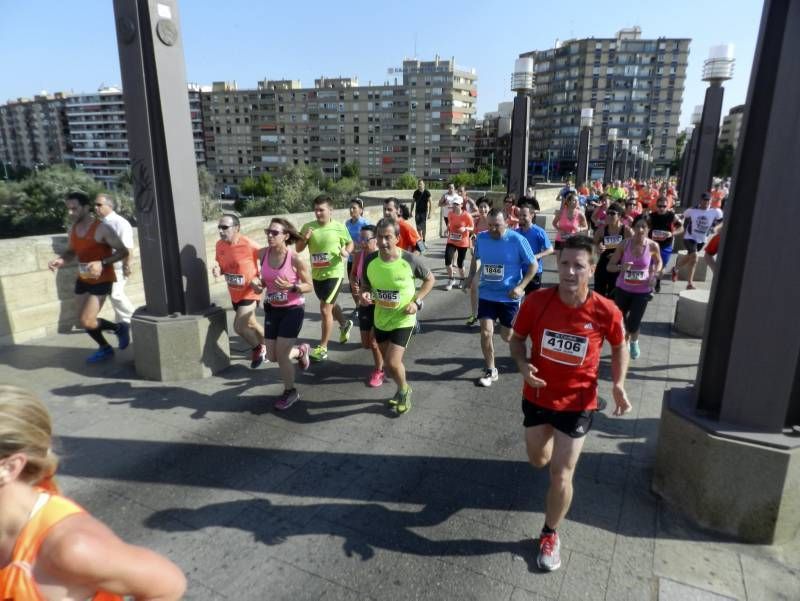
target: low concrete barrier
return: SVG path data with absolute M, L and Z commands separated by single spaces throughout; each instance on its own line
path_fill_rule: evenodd
M 676 307 L 674 326 L 677 331 L 693 337 L 702 338 L 704 334 L 707 307 L 709 302 L 710 290 L 706 289 L 697 289 L 693 290 L 685 290 L 679 293 L 679 297 Z

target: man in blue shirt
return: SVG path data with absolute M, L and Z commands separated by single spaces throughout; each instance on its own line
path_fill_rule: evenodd
M 538 263 L 538 268 L 537 272 L 524 291 L 526 295 L 531 292 L 540 288 L 543 270 L 543 265 L 542 261 L 543 257 L 552 254 L 554 251 L 545 230 L 539 226 L 535 224 L 536 213 L 535 208 L 532 204 L 524 202 L 519 205 L 519 224 L 515 231 L 521 235 L 527 240 Z
M 469 273 L 463 290 L 469 290 L 473 279 L 480 268 L 477 317 L 480 323 L 481 346 L 486 364 L 485 375 L 478 380 L 479 385 L 488 387 L 498 379 L 493 342 L 494 322 L 500 320 L 501 336 L 507 343 L 510 338 L 512 323 L 525 293 L 525 288 L 537 273 L 538 263 L 526 239 L 508 228 L 502 210 L 492 209 L 487 216 L 488 230 L 477 235 Z
M 345 221 L 345 225 L 349 233 L 352 240 L 357 241 L 360 239 L 360 233 L 363 226 L 370 225 L 369 221 L 363 217 L 364 210 L 363 199 L 356 197 L 351 200 L 350 205 L 350 218 Z M 352 267 L 352 256 L 348 256 L 347 271 L 348 278 Z

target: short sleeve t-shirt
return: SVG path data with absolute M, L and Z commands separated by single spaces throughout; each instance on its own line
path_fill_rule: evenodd
M 482 232 L 476 237 L 475 250 L 475 257 L 480 260 L 480 271 L 479 298 L 486 300 L 498 302 L 515 302 L 508 298 L 508 292 L 518 285 L 530 265 L 535 259 L 528 241 L 523 236 L 512 230 L 506 230 L 504 236 L 496 240 L 492 238 L 489 232 Z
M 714 208 L 703 209 L 695 208 L 689 208 L 684 214 L 686 232 L 684 237 L 699 243 L 705 243 L 711 234 L 711 227 L 723 219 L 722 209 Z
M 350 218 L 345 221 L 345 225 L 352 240 L 355 241 L 359 240 L 360 236 L 361 229 L 363 226 L 370 225 L 370 223 L 367 219 L 362 216 L 361 218 L 360 216 L 354 224 Z M 352 262 L 352 254 L 348 258 L 348 262 Z
M 472 217 L 467 213 L 462 211 L 461 215 L 457 215 L 454 211 L 450 213 L 448 223 L 448 237 L 447 244 L 462 248 L 470 247 L 470 241 L 471 231 L 458 231 L 462 227 L 466 228 L 470 230 L 474 228 L 474 223 Z
M 405 220 L 399 218 L 398 222 L 400 233 L 397 245 L 400 249 L 412 252 L 416 249 L 417 243 L 421 238 L 415 227 Z
M 546 250 L 551 248 L 551 244 L 545 230 L 536 224 L 532 224 L 526 231 L 519 228 L 515 231 L 524 237 L 528 242 L 534 255 L 539 254 Z M 543 263 L 540 259 L 538 263 L 538 267 L 537 274 L 543 274 Z
M 259 245 L 244 235 L 239 235 L 237 242 L 230 244 L 219 239 L 216 244 L 216 261 L 219 265 L 227 284 L 230 295 L 232 301 L 237 303 L 246 300 L 256 300 L 260 299 L 260 294 L 254 291 L 250 286 L 252 279 L 258 277 L 258 265 Z
M 591 291 L 585 303 L 577 308 L 569 307 L 562 302 L 557 287 L 534 291 L 525 298 L 514 322 L 513 329 L 517 336 L 531 339 L 531 352 L 530 361 L 538 370 L 536 375 L 548 384 L 543 388 L 535 389 L 524 383 L 523 395 L 526 400 L 538 406 L 557 411 L 579 411 L 597 408 L 597 382 L 600 354 L 603 342 L 606 338 L 613 347 L 623 343 L 625 335 L 622 314 L 613 301 Z
M 665 248 L 673 246 L 673 239 L 669 234 L 674 230 L 675 214 L 671 211 L 667 211 L 663 214 L 656 212 L 651 213 L 648 218 L 650 228 L 649 237 L 658 243 L 660 247 Z
M 302 237 L 310 229 L 314 230 L 307 244 L 311 263 L 313 280 L 322 280 L 334 278 L 343 278 L 345 274 L 344 266 L 339 252 L 352 240 L 345 225 L 337 221 L 331 221 L 323 226 L 317 220 L 307 223 L 302 226 L 300 233 Z
M 414 213 L 418 216 L 427 215 L 431 196 L 430 191 L 426 189 L 422 191 L 416 189 L 413 194 L 414 206 Z
M 413 326 L 416 321 L 416 315 L 403 312 L 416 293 L 416 279 L 426 279 L 430 272 L 417 256 L 402 250 L 399 257 L 392 261 L 384 261 L 378 252 L 366 256 L 362 280 L 366 290 L 370 290 L 375 307 L 374 318 L 374 326 L 381 330 L 390 331 Z

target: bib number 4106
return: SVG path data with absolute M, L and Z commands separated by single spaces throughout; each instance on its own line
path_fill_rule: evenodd
M 558 332 L 553 330 L 545 329 L 543 332 L 540 349 L 541 356 L 558 363 L 575 366 L 581 365 L 586 355 L 586 351 L 588 346 L 588 340 L 585 336 L 580 336 Z

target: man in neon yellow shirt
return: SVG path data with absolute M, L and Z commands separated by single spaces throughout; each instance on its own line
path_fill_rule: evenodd
M 608 189 L 607 194 L 611 197 L 612 201 L 618 201 L 623 200 L 627 197 L 627 193 L 620 180 L 616 180 L 613 186 Z
M 347 343 L 353 323 L 345 318 L 336 300 L 345 276 L 345 264 L 354 246 L 353 242 L 344 224 L 332 219 L 332 200 L 329 196 L 321 195 L 314 200 L 314 211 L 316 220 L 303 225 L 300 232 L 301 238 L 296 244 L 296 252 L 301 252 L 308 246 L 311 262 L 313 286 L 316 295 L 320 302 L 321 328 L 321 342 L 308 354 L 311 360 L 319 362 L 327 358 L 327 346 L 331 333 L 334 318 L 339 322 L 340 328 L 339 343 Z
M 385 368 L 397 385 L 397 392 L 388 402 L 390 409 L 398 416 L 410 411 L 412 388 L 407 384 L 403 358 L 405 351 L 411 339 L 416 321 L 416 314 L 423 309 L 423 300 L 431 291 L 435 282 L 434 276 L 417 256 L 397 248 L 400 231 L 398 222 L 390 218 L 383 218 L 377 223 L 376 232 L 379 251 L 367 257 L 364 265 L 361 286 L 362 301 L 375 303 L 374 322 L 375 338 L 379 345 L 384 359 Z M 423 280 L 422 286 L 417 291 L 415 279 Z

